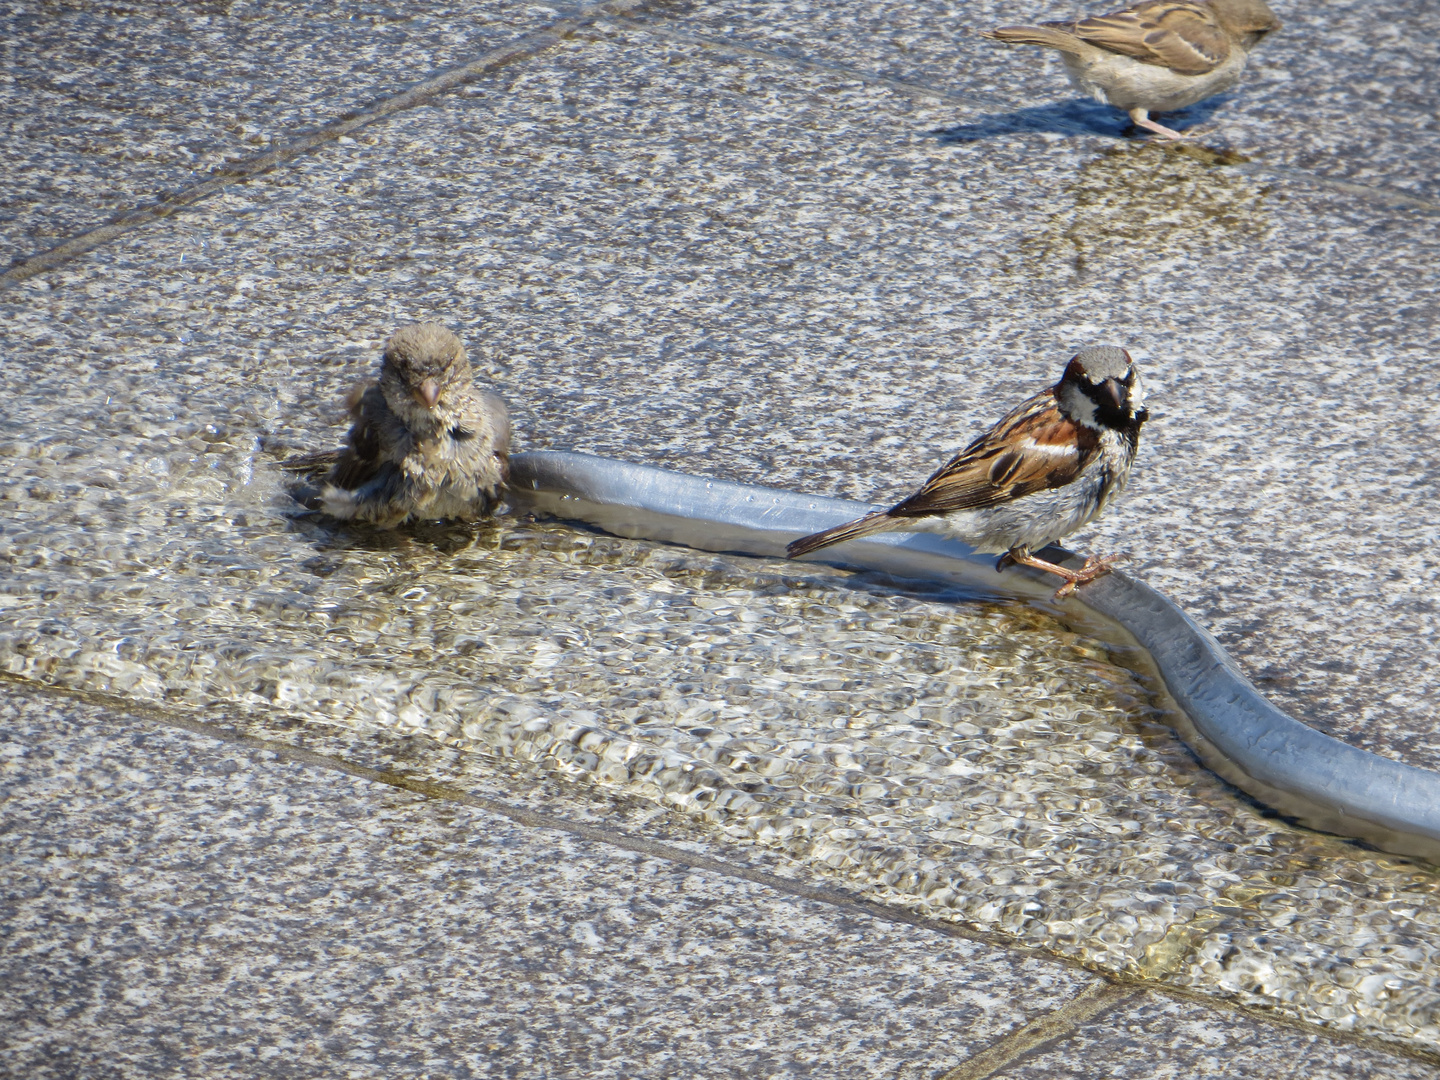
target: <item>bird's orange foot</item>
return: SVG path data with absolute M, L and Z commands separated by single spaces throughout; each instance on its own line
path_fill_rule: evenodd
M 1129 556 L 1124 553 L 1100 557 L 1090 556 L 1079 571 L 1065 571 L 1066 582 L 1054 593 L 1054 599 L 1059 600 L 1069 596 L 1079 585 L 1086 584 L 1111 571 L 1116 563 Z
M 1043 570 L 1064 578 L 1066 582 L 1054 593 L 1054 599 L 1059 600 L 1066 598 L 1080 585 L 1085 584 L 1110 571 L 1117 562 L 1129 556 L 1124 553 L 1100 557 L 1092 556 L 1088 558 L 1083 566 L 1077 571 L 1029 555 L 1010 552 L 1006 555 L 1010 562 Z

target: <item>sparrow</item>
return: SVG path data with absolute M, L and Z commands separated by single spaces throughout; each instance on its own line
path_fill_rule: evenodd
M 420 323 L 397 330 L 385 343 L 378 380 L 360 385 L 346 399 L 353 424 L 318 497 L 318 508 L 333 518 L 392 528 L 410 519 L 479 518 L 491 513 L 507 480 L 510 428 L 507 405 L 495 394 L 478 388 L 463 345 L 453 333 L 437 323 Z
M 1175 141 L 1185 136 L 1150 119 L 1149 112 L 1180 109 L 1235 86 L 1244 70 L 1250 50 L 1281 23 L 1262 0 L 1146 0 L 1110 14 L 1065 22 L 1049 22 L 1036 26 L 1006 26 L 981 35 L 1004 43 L 1039 45 L 1060 50 L 1071 83 L 1079 90 L 1128 113 L 1133 124 Z
M 895 530 L 939 532 L 958 538 L 984 554 L 1004 553 L 996 569 L 1015 563 L 1047 571 L 1066 579 L 1054 596 L 1058 600 L 1107 571 L 1122 556 L 1091 557 L 1078 572 L 1035 557 L 1030 553 L 1058 540 L 1096 518 L 1124 489 L 1136 454 L 1141 427 L 1148 418 L 1140 377 L 1128 352 L 1115 346 L 1092 346 L 1077 351 L 1054 386 L 1024 401 L 942 467 L 914 494 L 896 505 L 789 543 L 786 556 L 793 559 L 828 546 L 883 531 Z

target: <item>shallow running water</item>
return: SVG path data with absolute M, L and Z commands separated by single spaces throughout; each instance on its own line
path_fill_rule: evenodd
M 1201 768 L 1166 728 L 1145 681 L 1125 668 L 1123 653 L 1028 607 L 976 603 L 829 568 L 706 554 L 605 536 L 562 524 L 503 521 L 478 528 L 429 526 L 398 534 L 337 530 L 315 520 L 293 520 L 276 471 L 242 430 L 198 423 L 180 431 L 135 427 L 133 436 L 68 428 L 63 442 L 6 444 L 0 553 L 12 571 L 0 585 L 0 667 L 27 679 L 201 710 L 215 702 L 311 720 L 422 733 L 475 752 L 531 760 L 581 782 L 651 800 L 737 842 L 763 844 L 877 899 L 1008 935 L 1100 967 L 1233 995 L 1338 1027 L 1393 1034 L 1440 1046 L 1437 877 L 1431 868 L 1292 827 L 1268 815 Z

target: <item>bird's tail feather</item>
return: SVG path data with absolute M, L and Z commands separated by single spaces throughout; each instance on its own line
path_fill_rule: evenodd
M 799 539 L 789 544 L 787 548 L 787 557 L 794 559 L 821 548 L 897 527 L 902 523 L 885 511 L 877 511 L 854 520 Z
M 982 32 L 981 36 L 1009 44 L 1030 44 L 1054 48 L 1064 52 L 1080 54 L 1086 44 L 1074 35 L 1055 28 L 1040 26 L 1009 26 Z
M 339 450 L 329 450 L 296 455 L 277 462 L 280 468 L 292 473 L 311 474 L 330 470 L 339 460 L 343 452 Z

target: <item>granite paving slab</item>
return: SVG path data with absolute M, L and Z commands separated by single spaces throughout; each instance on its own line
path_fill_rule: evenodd
M 875 500 L 897 497 L 1015 400 L 1052 380 L 1071 348 L 1091 340 L 1124 342 L 1144 367 L 1156 411 L 1127 500 L 1075 543 L 1093 550 L 1130 550 L 1133 570 L 1170 594 L 1212 631 L 1277 702 L 1328 733 L 1423 766 L 1440 766 L 1434 667 L 1429 661 L 1437 570 L 1429 542 L 1437 415 L 1424 388 L 1435 380 L 1437 234 L 1431 218 L 1326 192 L 1298 193 L 1210 167 L 1178 150 L 1085 142 L 944 145 L 916 134 L 943 122 L 948 109 L 866 83 L 707 51 L 626 29 L 570 41 L 552 61 L 515 67 L 374 130 L 375 147 L 335 147 L 58 271 L 7 297 L 10 356 L 37 361 L 6 366 L 14 385 L 34 385 L 48 355 L 103 357 L 139 342 L 199 377 L 218 354 L 243 367 L 247 395 L 273 402 L 256 432 L 280 445 L 311 448 L 336 439 L 335 399 L 370 369 L 376 343 L 400 321 L 437 316 L 462 330 L 516 410 L 520 445 L 579 449 L 742 480 Z
M 7 498 L 28 515 L 48 500 L 105 522 L 139 510 L 130 534 L 60 537 L 32 567 L 81 566 L 77 577 L 152 573 L 148 559 L 126 562 L 150 512 L 177 529 L 250 530 L 248 519 L 215 519 L 222 502 L 289 449 L 332 445 L 341 428 L 335 400 L 373 365 L 377 342 L 399 322 L 432 315 L 453 324 L 515 407 L 523 445 L 582 449 L 719 476 L 866 499 L 898 495 L 1016 399 L 1053 379 L 1070 348 L 1093 339 L 1126 343 L 1146 368 L 1156 412 L 1131 496 L 1078 546 L 1131 549 L 1135 568 L 1211 627 L 1282 705 L 1340 738 L 1422 765 L 1440 765 L 1431 652 L 1436 569 L 1427 534 L 1437 416 L 1427 389 L 1435 382 L 1434 218 L 1325 190 L 1239 175 L 1186 152 L 1059 132 L 952 138 L 955 106 L 846 75 L 722 51 L 617 21 L 575 38 L 542 62 L 517 65 L 369 130 L 373 142 L 332 146 L 6 293 Z M 1199 947 L 1210 925 L 1202 919 L 1159 950 L 1223 969 L 1235 955 Z M 1340 110 L 1314 121 L 1324 136 L 1370 178 Z M 1233 974 L 1264 994 L 1275 982 L 1247 960 Z M 1408 138 L 1386 115 L 1377 161 Z M 1405 919 L 1433 913 L 1400 897 Z M 665 26 L 707 30 L 682 14 Z
M 1307 1080 L 1419 1080 L 1440 1075 L 1440 1068 L 1431 1062 L 1406 1059 L 1387 1053 L 1383 1047 L 1340 1044 L 1307 1032 L 1259 1024 L 1245 1017 L 1203 1009 L 1190 1003 L 1150 996 L 1134 998 L 1091 1023 L 988 1074 L 989 1080 L 1189 1080 L 1201 1077 L 1217 1080 L 1250 1080 L 1257 1077 L 1303 1077 Z M 940 1080 L 971 1080 L 963 1064 Z
M 340 5 L 297 0 L 180 3 L 150 0 L 121 4 L 54 4 L 20 1 L 0 6 L 0 123 L 6 136 L 0 156 L 6 179 L 0 202 L 0 266 L 38 253 L 75 234 L 255 153 L 270 149 L 560 17 L 556 7 L 496 0 L 427 0 L 396 5 Z
M 1271 5 L 1284 24 L 1252 54 L 1244 78 L 1237 89 L 1170 116 L 1181 128 L 1192 129 L 1202 145 L 1239 151 L 1259 164 L 1297 170 L 1320 177 L 1382 187 L 1434 202 L 1440 194 L 1434 163 L 1440 159 L 1440 123 L 1432 96 L 1440 15 L 1432 5 L 1355 0 L 1310 6 L 1277 0 Z M 1073 138 L 1087 130 L 1112 140 L 1123 136 L 1129 121 L 1116 110 L 1083 97 L 1070 86 L 1055 52 L 1032 47 L 1005 47 L 978 37 L 983 29 L 1112 10 L 1117 4 L 938 0 L 909 4 L 840 5 L 784 0 L 723 0 L 688 6 L 675 30 L 792 57 L 847 66 L 951 95 L 954 122 L 930 133 L 943 141 L 995 143 L 1038 150 L 1056 137 Z
M 840 882 L 871 900 L 1049 951 L 1113 972 L 1281 1010 L 1309 1021 L 1440 1045 L 1432 871 L 1275 821 L 1206 772 L 1164 726 L 1164 707 L 1123 646 L 1095 637 L 1065 611 L 992 603 L 807 564 L 713 555 L 510 518 L 480 526 L 433 526 L 381 535 L 304 518 L 252 426 L 287 409 L 252 393 L 248 364 L 210 365 L 203 381 L 175 368 L 159 379 L 139 377 L 149 349 L 143 345 L 78 368 L 69 387 L 39 387 L 54 438 L 6 444 L 0 665 L 18 678 L 201 714 L 241 708 L 292 721 L 409 733 L 474 752 L 487 767 L 516 759 L 664 810 L 726 846 L 769 848 L 796 873 Z
M 1097 980 L 1051 961 L 849 913 L 762 886 L 299 764 L 63 699 L 48 699 L 8 687 L 0 694 L 5 872 L 0 900 L 6 932 L 0 950 L 0 1072 L 10 1076 L 371 1076 L 424 1073 L 451 1076 L 932 1076 L 1025 1022 L 1070 1000 Z

